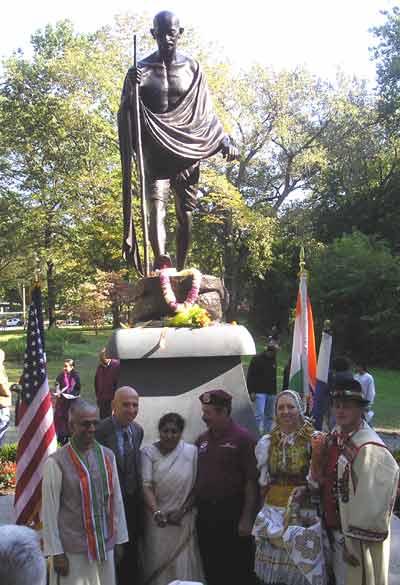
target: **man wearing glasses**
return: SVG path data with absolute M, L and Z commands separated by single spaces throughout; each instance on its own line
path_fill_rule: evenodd
M 43 528 L 44 554 L 51 558 L 50 584 L 76 585 L 83 582 L 99 585 L 115 585 L 114 560 L 114 547 L 116 557 L 120 557 L 122 544 L 128 540 L 128 535 L 115 457 L 111 450 L 95 442 L 95 433 L 98 422 L 97 411 L 94 406 L 78 398 L 70 405 L 69 422 L 72 435 L 69 443 L 50 456 L 45 465 L 43 480 Z

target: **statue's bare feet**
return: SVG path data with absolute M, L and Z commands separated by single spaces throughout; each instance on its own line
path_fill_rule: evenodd
M 166 268 L 171 268 L 172 264 L 170 256 L 167 254 L 161 254 L 155 259 L 154 264 L 154 270 L 160 270 Z

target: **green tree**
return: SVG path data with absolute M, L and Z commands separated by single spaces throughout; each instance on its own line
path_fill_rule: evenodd
M 400 220 L 395 194 L 399 184 L 400 164 L 398 154 L 399 138 L 393 134 L 388 133 L 377 110 L 376 100 L 364 85 L 355 79 L 347 85 L 343 83 L 341 92 L 338 96 L 337 116 L 329 126 L 323 138 L 327 162 L 325 169 L 312 180 L 311 204 L 316 237 L 327 243 L 342 233 L 351 233 L 354 229 L 386 239 L 394 249 L 398 249 L 400 242 L 396 227 L 396 217 Z
M 233 292 L 233 310 L 240 301 L 240 294 L 248 296 L 252 288 L 265 289 L 260 281 L 272 263 L 272 248 L 282 207 L 295 192 L 307 193 L 310 189 L 312 179 L 324 169 L 326 164 L 326 153 L 322 138 L 335 115 L 336 105 L 334 93 L 329 86 L 303 69 L 276 72 L 270 69 L 255 65 L 248 72 L 235 75 L 229 89 L 221 98 L 230 115 L 233 132 L 241 152 L 239 165 L 228 167 L 225 172 L 228 180 L 239 193 L 247 209 L 248 230 L 236 225 L 233 211 L 226 209 L 224 216 L 224 273 L 228 288 Z M 255 247 L 249 245 L 249 240 L 252 236 Z
M 377 38 L 378 44 L 371 49 L 373 56 L 376 61 L 378 88 L 379 92 L 379 109 L 389 128 L 393 131 L 398 132 L 400 121 L 400 8 L 396 6 L 390 11 L 384 11 L 383 13 L 386 17 L 385 23 L 380 26 L 372 28 L 372 31 Z
M 400 324 L 400 263 L 398 258 L 393 256 L 386 244 L 358 232 L 354 232 L 336 239 L 329 245 L 320 249 L 311 262 L 310 290 L 317 321 L 321 324 L 324 319 L 331 319 L 336 348 L 354 358 L 363 358 L 370 362 L 397 365 L 399 360 Z
M 275 237 L 272 246 L 272 261 L 268 271 L 254 283 L 251 297 L 249 318 L 252 328 L 265 336 L 274 324 L 278 324 L 283 334 L 288 332 L 293 310 L 295 307 L 298 289 L 299 255 L 301 247 L 304 247 L 306 254 L 306 265 L 308 269 L 314 255 L 318 253 L 321 246 L 320 242 L 316 239 L 309 202 L 305 199 L 286 205 L 280 215 Z
M 48 26 L 32 36 L 33 58 L 29 59 L 18 53 L 6 60 L 0 97 L 1 137 L 1 148 L 9 167 L 9 174 L 1 179 L 12 183 L 15 205 L 25 209 L 21 219 L 21 231 L 45 262 L 50 325 L 55 321 L 54 313 L 57 291 L 57 271 L 73 257 L 83 271 L 89 268 L 83 260 L 88 236 L 87 226 L 97 211 L 105 208 L 104 199 L 117 192 L 119 164 L 114 119 L 118 101 L 117 95 L 123 75 L 119 48 L 112 43 L 104 30 L 92 35 L 77 35 L 69 22 L 61 22 L 54 27 Z

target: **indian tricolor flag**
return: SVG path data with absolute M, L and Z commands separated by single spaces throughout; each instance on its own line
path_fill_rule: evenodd
M 296 313 L 293 340 L 291 364 L 289 380 L 289 388 L 299 392 L 305 398 L 315 391 L 316 381 L 316 355 L 314 329 L 312 309 L 309 297 L 307 291 L 307 275 L 304 270 L 300 275 L 299 289 L 296 306 Z

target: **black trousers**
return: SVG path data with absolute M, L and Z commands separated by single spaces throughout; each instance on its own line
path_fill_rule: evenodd
M 121 561 L 116 566 L 117 585 L 143 585 L 143 569 L 141 549 L 141 539 L 143 531 L 143 519 L 144 503 L 142 499 L 135 496 L 126 496 L 124 499 L 124 505 L 128 529 L 129 541 L 123 545 L 124 549 L 124 553 Z
M 242 501 L 233 500 L 218 502 L 198 502 L 197 533 L 201 557 L 205 574 L 207 585 L 253 585 L 257 582 L 254 570 L 254 542 L 252 537 L 241 537 L 238 533 L 238 525 L 242 508 Z

